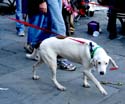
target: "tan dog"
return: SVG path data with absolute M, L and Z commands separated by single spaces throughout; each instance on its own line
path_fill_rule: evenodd
M 111 61 L 114 67 L 118 68 L 118 67 L 113 59 L 109 56 L 107 54 L 103 48 L 99 46 L 94 42 L 90 40 L 80 38 L 76 38 L 70 37 L 64 39 L 60 39 L 55 37 L 52 37 L 45 40 L 41 43 L 39 48 L 34 50 L 35 51 L 31 54 L 27 54 L 26 57 L 30 58 L 34 58 L 37 54 L 39 56 L 38 59 L 37 63 L 33 66 L 33 78 L 35 79 L 39 79 L 39 76 L 36 75 L 35 67 L 44 62 L 45 63 L 51 68 L 52 72 L 52 80 L 58 89 L 63 90 L 67 89 L 57 81 L 56 75 L 57 65 L 57 55 L 59 55 L 65 58 L 77 63 L 82 64 L 84 68 L 83 67 L 84 74 L 85 74 L 83 83 L 85 87 L 89 87 L 89 84 L 87 80 L 87 77 L 91 79 L 100 91 L 102 94 L 107 95 L 107 93 L 100 83 L 94 76 L 91 72 L 91 69 L 95 68 L 99 73 L 100 75 L 104 75 L 106 73 L 106 69 L 108 65 L 109 61 Z

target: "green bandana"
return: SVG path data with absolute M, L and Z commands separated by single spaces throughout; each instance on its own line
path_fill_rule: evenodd
M 100 48 L 102 47 L 98 46 L 96 47 L 95 47 L 91 53 L 89 54 L 91 54 L 91 58 L 93 58 L 96 50 L 99 48 Z

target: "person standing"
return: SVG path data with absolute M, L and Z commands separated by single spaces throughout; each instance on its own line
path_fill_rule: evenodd
M 47 6 L 46 2 L 43 1 L 45 0 L 36 0 L 38 1 L 32 0 L 23 0 L 23 12 L 26 16 L 27 13 L 28 17 L 28 22 L 33 25 L 46 29 L 50 29 L 47 27 L 49 27 L 49 23 L 48 18 L 49 17 L 47 11 Z M 50 34 L 49 34 L 45 31 L 37 29 L 32 27 L 28 27 L 28 30 L 27 43 L 24 47 L 24 48 L 28 53 L 32 53 L 34 48 L 36 47 L 36 45 L 45 39 L 50 37 Z
M 17 20 L 21 20 L 22 21 L 23 20 L 22 9 L 22 0 L 16 0 L 16 18 Z M 23 24 L 16 22 L 16 28 L 18 37 L 19 36 L 25 36 L 25 26 Z
M 23 7 L 24 11 L 26 11 L 28 15 L 28 17 L 29 23 L 40 27 L 45 29 L 51 31 L 51 34 L 50 32 L 48 33 L 45 31 L 40 30 L 30 27 L 28 29 L 27 46 L 26 44 L 25 48 L 26 50 L 30 52 L 28 53 L 32 53 L 33 49 L 37 43 L 41 42 L 42 41 L 47 38 L 54 36 L 56 36 L 58 34 L 65 36 L 66 36 L 66 29 L 62 14 L 62 0 L 36 0 L 38 1 L 34 0 L 21 0 L 23 1 L 23 5 L 26 5 L 24 6 Z M 57 34 L 54 34 L 55 33 Z
M 50 16 L 51 22 L 50 20 L 51 24 L 50 22 L 51 26 L 51 31 L 61 35 L 66 36 L 66 29 L 62 14 L 62 0 L 45 0 L 47 3 L 48 11 Z M 54 33 L 53 35 L 55 35 Z
M 74 2 L 71 1 L 73 0 L 62 0 L 63 2 L 63 6 L 62 13 L 66 28 L 66 36 L 70 36 L 74 34 L 75 29 L 74 24 L 74 18 L 78 15 L 77 10 L 75 6 Z

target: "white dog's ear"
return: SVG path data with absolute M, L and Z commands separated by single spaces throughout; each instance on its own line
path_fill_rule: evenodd
M 108 55 L 109 59 L 114 67 L 118 68 L 118 66 L 114 60 L 109 56 Z

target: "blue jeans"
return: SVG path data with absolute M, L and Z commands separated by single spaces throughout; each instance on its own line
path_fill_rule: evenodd
M 44 28 L 47 30 L 49 30 L 49 32 L 48 32 L 41 30 L 36 29 L 31 27 L 29 27 L 28 32 L 28 36 L 27 43 L 32 45 L 34 47 L 38 43 L 42 41 L 47 38 L 54 36 L 56 36 L 58 34 L 65 36 L 66 30 L 65 25 L 62 14 L 62 0 L 47 0 L 48 8 L 48 12 L 49 13 L 45 14 L 40 13 L 35 15 L 29 16 L 29 23 L 35 25 L 39 27 Z M 54 34 L 55 33 L 57 34 Z
M 21 20 L 23 20 L 22 13 L 22 0 L 16 0 L 16 19 Z M 21 24 L 17 22 L 16 23 L 17 32 L 24 32 L 24 28 L 25 29 L 23 24 Z
M 62 14 L 62 0 L 46 0 L 48 7 L 48 11 L 50 16 L 51 22 L 51 31 L 61 35 L 65 36 L 66 32 L 66 29 Z
M 32 45 L 33 47 L 38 43 L 39 43 L 45 39 L 51 37 L 49 36 L 53 35 L 45 31 L 30 27 L 28 29 L 28 34 L 27 43 Z M 36 15 L 30 16 L 29 17 L 29 23 L 39 27 L 43 28 L 47 30 L 50 30 L 49 25 L 50 27 L 48 19 L 49 18 L 47 14 L 43 14 L 41 13 Z

